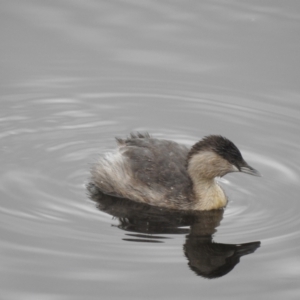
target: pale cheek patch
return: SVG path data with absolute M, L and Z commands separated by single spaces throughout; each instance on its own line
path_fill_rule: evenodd
M 239 172 L 239 170 L 236 166 L 232 165 L 232 171 L 235 172 Z

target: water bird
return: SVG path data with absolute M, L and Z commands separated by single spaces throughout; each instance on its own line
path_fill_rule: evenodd
M 220 135 L 210 135 L 205 137 L 190 148 L 186 146 L 173 141 L 154 138 L 147 133 L 131 133 L 128 138 L 116 138 L 118 147 L 115 151 L 107 153 L 98 160 L 91 169 L 91 181 L 100 192 L 108 195 L 123 198 L 155 206 L 181 210 L 206 210 L 221 209 L 225 207 L 228 201 L 224 191 L 215 178 L 220 177 L 232 172 L 240 172 L 256 176 L 260 176 L 259 172 L 250 166 L 243 158 L 238 148 L 228 139 Z

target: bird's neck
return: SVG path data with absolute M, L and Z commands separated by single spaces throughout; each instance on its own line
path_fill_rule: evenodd
M 218 159 L 215 153 L 209 152 L 201 152 L 191 157 L 188 163 L 188 172 L 193 183 L 193 191 L 195 196 L 195 200 L 194 209 L 199 210 L 206 210 L 219 209 L 225 207 L 227 203 L 227 198 L 224 192 L 215 180 L 216 174 L 216 169 L 213 169 Z
M 223 190 L 214 179 L 211 181 L 198 181 L 195 183 L 193 183 L 193 189 L 195 197 L 195 200 L 194 209 L 199 210 L 206 210 L 219 209 L 225 207 L 227 203 L 227 198 Z

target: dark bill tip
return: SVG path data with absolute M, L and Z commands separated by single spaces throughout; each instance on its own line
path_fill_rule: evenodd
M 255 169 L 248 165 L 246 166 L 244 166 L 240 168 L 240 172 L 241 172 L 255 176 L 261 177 L 261 174 Z

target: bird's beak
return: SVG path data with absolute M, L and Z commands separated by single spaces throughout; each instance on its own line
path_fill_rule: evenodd
M 255 176 L 261 177 L 261 174 L 255 169 L 250 166 L 246 163 L 244 166 L 240 167 L 240 172 L 241 172 Z

